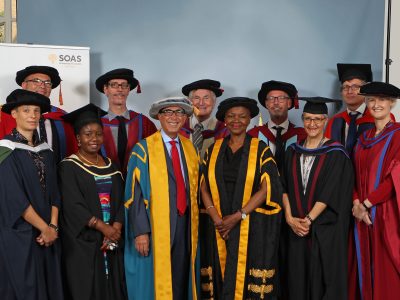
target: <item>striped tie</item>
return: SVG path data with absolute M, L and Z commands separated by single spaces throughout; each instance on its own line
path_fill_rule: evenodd
M 203 137 L 202 132 L 204 128 L 202 124 L 201 123 L 197 123 L 194 127 L 194 130 L 192 136 L 192 140 L 193 144 L 198 151 L 201 151 L 203 143 Z

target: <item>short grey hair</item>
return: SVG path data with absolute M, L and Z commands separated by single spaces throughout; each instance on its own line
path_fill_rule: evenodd
M 189 93 L 188 97 L 190 101 L 192 101 L 193 95 L 194 92 L 198 90 L 196 88 L 195 90 L 191 90 Z M 211 93 L 212 99 L 213 97 L 214 102 L 216 102 L 216 98 L 217 98 L 215 94 L 212 90 L 210 90 L 206 89 Z

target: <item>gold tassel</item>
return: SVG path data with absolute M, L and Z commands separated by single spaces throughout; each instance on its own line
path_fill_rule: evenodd
M 63 99 L 62 92 L 61 83 L 60 81 L 59 92 L 59 103 L 61 107 L 63 104 Z

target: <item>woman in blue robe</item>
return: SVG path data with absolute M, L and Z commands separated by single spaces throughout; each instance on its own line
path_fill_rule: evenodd
M 9 300 L 17 299 L 32 300 L 54 300 L 63 299 L 60 262 L 60 246 L 58 240 L 58 213 L 60 202 L 57 186 L 53 153 L 47 143 L 40 143 L 37 137 L 36 130 L 42 113 L 50 110 L 50 100 L 45 96 L 32 92 L 18 89 L 12 92 L 7 98 L 7 103 L 2 106 L 2 111 L 16 119 L 16 126 L 9 135 L 0 141 L 0 289 L 1 298 Z

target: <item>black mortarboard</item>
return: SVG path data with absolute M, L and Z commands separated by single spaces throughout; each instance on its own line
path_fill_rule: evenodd
M 219 121 L 224 121 L 226 112 L 231 108 L 241 106 L 248 108 L 250 111 L 251 118 L 252 118 L 258 115 L 259 111 L 256 100 L 245 97 L 232 97 L 224 100 L 220 103 L 217 110 L 216 117 Z
M 258 94 L 258 99 L 261 105 L 265 107 L 265 103 L 266 97 L 269 92 L 273 90 L 279 90 L 284 92 L 288 94 L 288 95 L 292 100 L 292 104 L 290 108 L 288 109 L 292 109 L 293 107 L 298 108 L 298 101 L 297 103 L 298 97 L 297 99 L 298 92 L 295 86 L 292 84 L 284 82 L 271 80 L 272 81 L 263 82 L 261 88 Z
M 302 100 L 307 102 L 304 107 L 303 112 L 314 114 L 328 114 L 328 109 L 326 103 L 336 102 L 338 103 L 342 103 L 342 100 L 328 98 L 322 97 L 299 97 L 299 100 Z
M 203 79 L 191 83 L 186 85 L 182 88 L 182 92 L 184 95 L 189 96 L 189 93 L 193 90 L 201 89 L 205 89 L 213 91 L 215 93 L 216 97 L 218 97 L 222 95 L 224 90 L 220 87 L 221 85 L 219 81 L 217 81 L 209 79 Z
M 110 80 L 115 79 L 125 79 L 130 85 L 130 90 L 134 89 L 135 87 L 139 85 L 139 81 L 134 77 L 134 73 L 133 70 L 124 68 L 118 68 L 120 69 L 115 69 L 108 72 L 102 75 L 96 79 L 95 84 L 96 87 L 99 92 L 104 93 L 104 85 L 108 83 Z M 140 93 L 140 89 L 138 86 L 137 93 Z
M 55 68 L 47 66 L 29 66 L 21 70 L 16 73 L 16 83 L 20 86 L 21 86 L 27 76 L 38 73 L 45 74 L 49 76 L 52 83 L 52 89 L 56 88 L 60 83 L 61 79 L 58 72 Z
M 80 108 L 62 116 L 65 121 L 72 124 L 76 133 L 79 133 L 79 130 L 84 126 L 91 123 L 98 123 L 102 126 L 101 117 L 107 114 L 104 110 L 91 103 L 90 103 Z
M 348 64 L 338 63 L 337 66 L 339 81 L 342 83 L 348 80 L 354 79 L 356 78 L 367 82 L 371 82 L 373 78 L 371 67 L 371 64 Z
M 11 111 L 15 108 L 22 105 L 35 105 L 40 107 L 42 113 L 49 112 L 51 107 L 50 99 L 45 96 L 41 94 L 26 90 L 22 89 L 16 89 L 7 96 L 6 100 L 6 104 L 3 105 L 1 109 L 4 113 L 11 114 Z
M 363 85 L 360 89 L 359 95 L 371 95 L 395 98 L 400 98 L 400 89 L 393 85 L 388 83 L 380 82 L 370 82 L 370 83 Z

